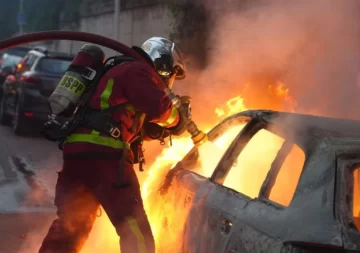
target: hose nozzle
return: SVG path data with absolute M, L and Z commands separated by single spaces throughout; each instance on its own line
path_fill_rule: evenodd
M 198 129 L 198 128 L 194 122 L 192 121 L 190 121 L 190 122 L 187 129 L 188 132 L 191 136 L 193 142 L 195 146 L 198 146 L 202 144 L 208 140 L 207 136 L 205 133 Z
M 187 128 L 187 132 L 191 135 L 191 137 L 195 146 L 198 146 L 202 144 L 208 140 L 208 138 L 206 134 L 200 130 L 198 128 L 196 124 L 190 118 L 188 124 Z M 173 94 L 169 88 L 165 88 L 164 90 L 168 96 L 174 106 L 179 109 L 179 112 L 184 114 L 185 113 L 180 100 L 174 93 Z

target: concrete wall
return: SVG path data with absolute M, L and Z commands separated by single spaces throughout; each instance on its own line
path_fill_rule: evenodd
M 138 8 L 126 9 L 120 12 L 119 36 L 121 42 L 129 46 L 134 45 L 141 45 L 147 38 L 154 36 L 168 36 L 172 26 L 173 22 L 170 11 L 164 5 L 159 4 L 150 6 Z M 113 21 L 114 17 L 113 12 L 99 15 L 82 17 L 80 23 L 80 27 L 76 30 L 93 33 L 108 37 L 114 39 L 113 28 Z M 84 43 L 80 42 L 61 41 L 56 45 L 58 51 L 65 52 L 77 52 Z M 103 49 L 108 56 L 113 53 L 111 50 Z M 63 30 L 69 30 L 69 27 L 63 27 Z

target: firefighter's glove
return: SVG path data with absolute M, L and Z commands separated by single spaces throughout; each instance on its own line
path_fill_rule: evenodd
M 179 120 L 178 124 L 175 127 L 169 128 L 168 129 L 171 135 L 173 135 L 177 136 L 181 135 L 186 131 L 187 127 L 191 120 L 191 97 L 187 96 L 181 96 L 183 97 L 179 97 L 179 98 L 181 102 L 182 106 L 179 110 Z
M 189 121 L 190 120 L 191 120 L 192 115 L 191 114 L 191 97 L 189 96 L 181 96 L 180 98 L 179 96 L 183 109 L 184 107 L 185 115 Z
M 170 135 L 169 131 L 166 130 L 166 129 L 155 123 L 150 123 L 152 122 L 145 121 L 143 125 L 143 129 L 146 136 L 152 139 L 156 140 L 160 140 L 164 139 Z

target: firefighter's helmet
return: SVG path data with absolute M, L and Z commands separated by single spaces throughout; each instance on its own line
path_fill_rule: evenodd
M 144 42 L 141 47 L 149 56 L 153 62 L 156 70 L 160 75 L 164 77 L 168 77 L 172 75 L 172 74 L 176 74 L 175 79 L 180 80 L 185 78 L 186 72 L 185 64 L 183 58 L 182 54 L 180 50 L 175 43 L 165 38 L 161 37 L 152 37 Z

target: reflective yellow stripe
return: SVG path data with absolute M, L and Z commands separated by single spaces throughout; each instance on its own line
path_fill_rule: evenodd
M 113 148 L 120 149 L 130 149 L 130 145 L 129 143 L 114 139 L 115 138 L 103 136 L 98 135 L 98 131 L 94 131 L 90 134 L 73 134 L 69 136 L 65 142 L 68 143 L 81 142 L 85 142 L 106 146 Z
M 173 124 L 175 120 L 176 120 L 178 115 L 178 111 L 176 107 L 173 107 L 170 115 L 168 119 L 164 122 L 159 123 L 157 124 L 163 127 L 169 126 L 169 125 Z
M 109 106 L 109 99 L 112 92 L 113 87 L 114 83 L 114 79 L 109 79 L 106 86 L 104 91 L 103 91 L 101 95 L 100 106 L 102 110 L 107 109 Z
M 140 123 L 142 124 L 144 120 L 146 115 L 143 113 L 142 113 L 139 118 Z
M 91 134 L 94 135 L 99 135 L 100 133 L 100 132 L 96 130 L 92 130 Z
M 125 217 L 129 225 L 130 229 L 135 236 L 137 240 L 138 252 L 141 253 L 146 253 L 147 251 L 145 245 L 145 240 L 143 234 L 142 234 L 137 222 L 136 219 L 130 216 Z
M 136 113 L 136 110 L 134 106 L 130 104 L 126 104 L 125 108 L 133 113 Z
M 130 149 L 130 144 L 119 140 L 117 140 L 112 137 L 100 136 L 100 132 L 96 130 L 92 130 L 90 134 L 73 134 L 69 136 L 65 142 L 67 143 L 80 142 L 86 142 L 110 147 L 118 149 Z M 101 95 L 100 100 L 100 106 L 102 110 L 109 108 L 110 104 L 109 103 L 109 99 L 111 95 L 113 88 L 114 83 L 114 79 L 109 79 L 105 88 Z M 126 105 L 126 109 L 134 113 L 137 111 L 134 106 L 130 104 Z

